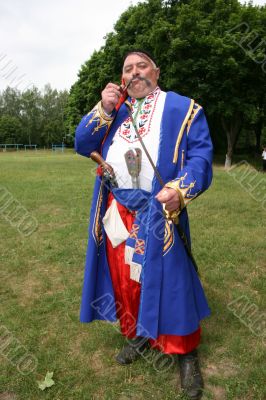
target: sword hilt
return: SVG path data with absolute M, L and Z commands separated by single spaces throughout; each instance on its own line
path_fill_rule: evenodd
M 101 167 L 103 172 L 103 176 L 105 179 L 106 180 L 110 182 L 112 186 L 117 187 L 118 187 L 114 171 L 111 165 L 106 162 L 98 152 L 94 151 L 90 154 L 90 158 L 94 161 Z

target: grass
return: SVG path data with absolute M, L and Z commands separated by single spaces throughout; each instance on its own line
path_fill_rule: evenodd
M 79 309 L 82 285 L 90 204 L 93 183 L 91 162 L 70 152 L 62 154 L 53 154 L 46 152 L 0 153 L 0 189 L 4 187 L 38 220 L 38 229 L 30 237 L 23 237 L 0 213 L 1 317 L 0 346 L 1 352 L 0 381 L 0 400 L 37 400 L 41 399 L 62 400 L 72 400 L 183 399 L 177 388 L 177 369 L 173 367 L 165 373 L 156 372 L 152 364 L 141 359 L 130 367 L 119 367 L 113 359 L 114 354 L 124 344 L 116 325 L 100 322 L 87 325 L 79 323 Z M 265 360 L 263 330 L 265 335 L 265 282 L 264 278 L 266 253 L 265 248 L 265 212 L 259 199 L 255 200 L 236 180 L 219 166 L 215 166 L 212 188 L 189 206 L 189 210 L 194 252 L 200 267 L 202 281 L 212 309 L 212 317 L 203 322 L 203 337 L 200 353 L 206 388 L 203 399 L 227 400 L 244 399 L 261 400 L 265 398 Z M 37 359 L 37 367 L 31 374 L 23 375 L 19 372 L 15 360 L 3 350 L 4 341 L 3 326 L 24 348 Z M 55 385 L 43 391 L 38 389 L 37 380 L 42 380 L 48 370 L 54 372 Z M 245 309 L 246 300 L 253 304 L 254 314 Z M 242 303 L 231 307 L 227 305 L 242 296 Z M 254 181 L 261 182 L 265 176 L 260 172 Z

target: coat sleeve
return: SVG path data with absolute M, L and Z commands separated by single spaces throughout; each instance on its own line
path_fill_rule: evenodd
M 192 200 L 195 198 L 208 188 L 211 183 L 212 177 L 212 160 L 213 148 L 208 126 L 206 118 L 202 107 L 197 105 L 198 107 L 194 112 L 187 126 L 186 135 L 187 133 L 187 144 L 186 155 L 183 167 L 175 179 L 167 183 L 165 186 L 175 189 L 179 194 L 181 202 L 181 210 Z
M 78 154 L 89 157 L 93 151 L 100 151 L 101 144 L 105 135 L 111 124 L 115 115 L 114 111 L 109 117 L 105 114 L 100 101 L 89 113 L 82 118 L 76 130 L 75 139 L 75 149 Z

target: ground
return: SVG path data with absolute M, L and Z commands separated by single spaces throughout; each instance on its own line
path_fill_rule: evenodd
M 115 363 L 113 356 L 123 344 L 118 325 L 99 322 L 87 325 L 79 323 L 79 311 L 87 237 L 87 230 L 93 183 L 94 167 L 92 162 L 71 152 L 60 154 L 29 152 L 0 153 L 0 275 L 1 279 L 0 374 L 0 400 L 72 400 L 183 399 L 182 394 L 178 390 L 177 366 L 173 366 L 165 371 L 156 371 L 156 352 L 146 360 L 140 359 L 133 366 L 121 367 Z M 265 263 L 266 258 L 264 221 L 266 212 L 265 175 L 253 171 L 247 176 L 250 166 L 243 163 L 240 167 L 228 173 L 220 166 L 215 166 L 213 184 L 209 190 L 189 205 L 189 212 L 194 253 L 199 265 L 201 277 L 213 315 L 202 323 L 203 333 L 200 355 L 206 385 L 203 399 L 228 400 L 248 399 L 261 400 L 265 398 Z M 37 222 L 36 230 L 26 237 L 8 210 L 4 195 L 8 197 L 24 207 L 25 215 Z M 48 371 L 54 373 L 54 385 L 41 392 L 36 381 L 42 381 Z

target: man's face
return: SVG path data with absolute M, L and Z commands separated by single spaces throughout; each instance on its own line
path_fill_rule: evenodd
M 126 85 L 132 80 L 131 84 L 129 85 L 127 90 L 129 95 L 136 98 L 143 98 L 156 88 L 159 76 L 160 70 L 154 65 L 152 61 L 141 54 L 130 54 L 125 60 L 123 68 L 122 78 L 125 80 Z

